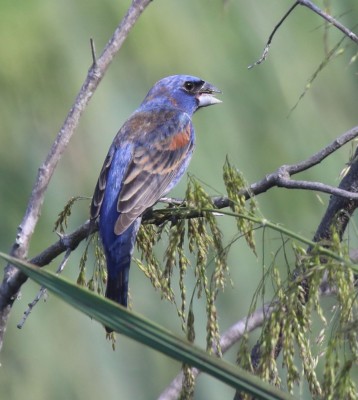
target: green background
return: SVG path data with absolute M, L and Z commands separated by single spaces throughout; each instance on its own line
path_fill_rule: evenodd
M 106 152 L 116 132 L 128 116 L 139 104 L 154 82 L 165 76 L 180 73 L 200 76 L 221 89 L 223 104 L 200 111 L 193 119 L 197 135 L 197 148 L 188 172 L 204 181 L 210 194 L 224 193 L 222 167 L 227 154 L 251 184 L 283 164 L 295 163 L 308 157 L 357 123 L 357 65 L 349 63 L 358 48 L 352 43 L 344 41 L 345 50 L 322 71 L 296 109 L 290 114 L 309 78 L 324 59 L 326 45 L 330 50 L 343 35 L 330 27 L 325 43 L 323 21 L 306 8 L 298 7 L 276 34 L 267 61 L 251 70 L 246 67 L 259 58 L 270 33 L 290 5 L 287 1 L 156 0 L 146 10 L 113 63 L 83 116 L 79 127 L 57 169 L 46 195 L 41 217 L 31 244 L 31 257 L 58 239 L 52 229 L 58 213 L 71 196 L 91 196 Z M 44 159 L 92 63 L 89 38 L 93 38 L 99 54 L 129 5 L 130 1 L 54 0 L 14 1 L 0 0 L 0 202 L 1 206 L 0 251 L 9 251 L 24 212 L 38 168 Z M 102 327 L 51 296 L 37 306 L 22 330 L 15 328 L 23 312 L 39 289 L 28 281 L 13 309 L 0 359 L 0 399 L 151 399 L 157 397 L 179 370 L 179 364 L 126 338 L 117 337 L 117 350 L 113 352 Z M 271 253 L 281 244 L 278 234 L 267 232 L 264 248 L 259 247 L 257 259 L 240 240 L 233 247 L 229 257 L 230 271 L 234 285 L 219 296 L 218 309 L 222 331 L 247 314 L 253 294 L 262 276 L 262 268 L 271 262 Z M 328 196 L 309 192 L 274 189 L 258 198 L 263 216 L 311 238 L 328 203 Z M 134 263 L 130 283 L 133 308 L 138 312 L 178 333 L 182 332 L 175 308 L 162 300 Z M 299 177 L 337 186 L 340 172 L 351 155 L 351 146 L 347 146 L 320 165 Z M 210 378 L 201 375 L 196 392 L 196 399 L 232 398 L 234 390 Z M 331 1 L 332 11 L 348 27 L 354 26 L 357 19 L 356 1 Z M 75 205 L 68 228 L 71 232 L 88 218 L 89 199 Z M 205 346 L 205 305 L 200 300 L 196 305 L 197 344 Z M 76 280 L 79 258 L 84 248 L 82 244 L 71 257 L 64 274 Z M 235 224 L 230 218 L 222 217 L 221 224 L 226 244 L 231 241 L 236 232 Z M 172 191 L 173 196 L 182 197 L 186 186 L 186 178 Z M 308 398 L 304 384 L 296 393 L 297 397 Z M 226 356 L 228 360 L 235 361 L 235 349 Z M 273 291 L 267 287 L 267 301 Z M 57 268 L 60 258 L 50 268 Z

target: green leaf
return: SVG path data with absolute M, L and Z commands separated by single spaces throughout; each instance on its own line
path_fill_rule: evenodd
M 214 377 L 238 390 L 251 394 L 257 399 L 268 400 L 293 400 L 292 396 L 283 392 L 243 370 L 211 355 L 176 336 L 164 328 L 94 293 L 50 272 L 0 252 L 0 257 L 19 268 L 24 273 L 39 284 L 44 286 L 63 300 L 92 318 L 120 333 L 152 348 L 180 362 L 188 364 Z

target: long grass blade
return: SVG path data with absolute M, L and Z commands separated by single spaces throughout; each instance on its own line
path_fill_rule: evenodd
M 14 265 L 29 277 L 39 284 L 44 286 L 63 300 L 92 318 L 120 333 L 152 348 L 178 361 L 191 365 L 229 385 L 236 389 L 252 395 L 257 399 L 268 400 L 293 400 L 292 396 L 283 392 L 240 368 L 209 354 L 186 341 L 176 336 L 164 328 L 94 293 L 50 272 L 0 252 L 0 257 Z

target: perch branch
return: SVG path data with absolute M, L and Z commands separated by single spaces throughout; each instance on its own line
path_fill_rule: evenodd
M 274 186 L 299 189 L 314 190 L 338 196 L 337 199 L 343 201 L 358 200 L 358 194 L 345 189 L 345 186 L 340 188 L 335 188 L 318 182 L 296 181 L 291 181 L 290 176 L 310 168 L 319 163 L 343 145 L 353 139 L 358 135 L 358 127 L 355 127 L 340 136 L 327 146 L 307 159 L 296 164 L 280 166 L 277 170 L 260 181 L 251 185 L 249 189 L 241 192 L 247 198 L 254 194 L 259 194 L 268 190 Z M 88 221 L 71 234 L 61 236 L 59 240 L 36 256 L 31 259 L 30 262 L 41 267 L 47 265 L 63 252 L 72 251 L 85 239 L 91 234 L 98 230 L 97 224 L 92 224 Z M 171 218 L 170 213 L 166 213 L 150 209 L 143 215 L 143 223 L 151 223 L 159 225 L 167 221 Z M 226 197 L 212 197 L 214 208 L 221 209 L 230 206 L 230 200 Z M 180 206 L 183 202 L 183 199 L 174 199 L 165 197 L 159 201 L 172 205 Z M 200 216 L 200 212 L 193 210 L 190 215 L 186 214 L 185 218 L 194 218 Z M 29 312 L 33 308 L 32 303 L 29 306 Z
M 295 182 L 299 182 L 295 188 L 315 190 L 338 196 L 337 199 L 341 198 L 348 200 L 353 199 L 358 200 L 357 194 L 347 190 L 348 186 L 336 188 L 326 185 L 320 183 L 317 187 L 315 183 L 311 182 L 294 181 L 289 181 L 289 176 L 306 170 L 318 164 L 331 154 L 348 142 L 358 136 L 358 126 L 341 135 L 327 146 L 307 159 L 296 164 L 280 166 L 274 173 L 268 175 L 263 179 L 251 185 L 248 190 L 243 190 L 241 194 L 248 198 L 253 194 L 257 195 L 277 186 L 292 188 L 290 185 L 294 186 Z M 69 249 L 73 250 L 85 239 L 91 234 L 97 231 L 98 227 L 87 221 L 76 230 L 70 234 L 61 236 L 59 240 L 31 259 L 30 262 L 41 267 L 48 264 L 59 255 Z M 168 220 L 171 216 L 167 213 L 164 215 L 154 210 L 149 210 L 143 215 L 142 223 L 149 223 L 160 224 Z M 214 207 L 218 209 L 222 209 L 230 206 L 230 200 L 226 197 L 212 197 Z M 182 205 L 183 199 L 173 199 L 166 197 L 160 200 L 166 204 Z M 200 216 L 200 212 L 189 215 L 191 218 Z

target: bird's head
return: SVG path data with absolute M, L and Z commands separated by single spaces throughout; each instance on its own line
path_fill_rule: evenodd
M 209 83 L 197 77 L 185 75 L 175 75 L 164 78 L 156 83 L 149 92 L 143 102 L 141 106 L 160 106 L 167 105 L 182 109 L 185 112 L 191 115 L 199 108 L 221 103 L 221 101 L 215 97 L 215 94 L 221 93 L 221 91 Z

